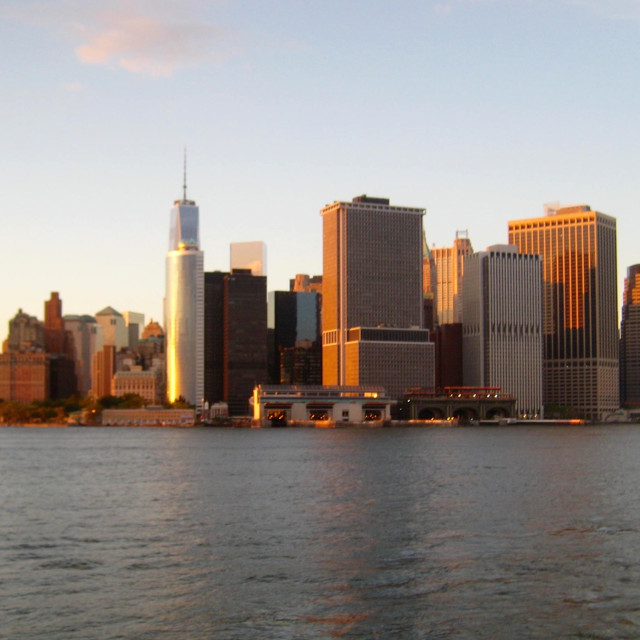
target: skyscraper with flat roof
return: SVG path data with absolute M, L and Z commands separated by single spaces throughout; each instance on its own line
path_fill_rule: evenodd
M 422 208 L 391 206 L 387 198 L 373 198 L 362 195 L 349 202 L 335 202 L 323 208 L 323 296 L 322 319 L 323 351 L 323 385 L 383 385 L 391 397 L 400 397 L 406 387 L 433 387 L 434 380 L 433 345 L 429 340 L 429 332 L 422 328 L 423 299 L 422 280 L 422 218 L 426 211 Z
M 509 243 L 517 245 L 520 253 L 542 255 L 543 292 L 544 380 L 543 395 L 546 415 L 556 410 L 568 409 L 589 419 L 601 419 L 619 407 L 619 386 L 616 266 L 616 220 L 585 205 L 566 207 L 546 205 L 544 217 L 509 221 Z
M 271 341 L 269 353 L 270 359 L 270 379 L 272 383 L 318 385 L 322 382 L 321 365 L 320 297 L 318 293 L 310 291 L 273 291 L 268 293 L 268 327 Z
M 220 272 L 206 272 L 205 277 L 205 339 L 204 343 L 205 363 L 205 400 L 211 405 L 220 401 L 228 403 L 229 415 L 249 415 L 249 400 L 252 395 L 254 386 L 267 381 L 267 297 L 265 276 L 254 276 L 249 269 L 237 269 L 230 273 Z
M 542 343 L 542 270 L 540 256 L 519 253 L 514 245 L 495 245 L 465 258 L 464 275 L 461 292 L 463 325 L 462 347 L 463 359 L 463 385 L 474 387 L 500 387 L 502 391 L 516 398 L 515 410 L 518 417 L 542 417 L 543 352 Z
M 198 409 L 202 406 L 204 391 L 204 256 L 199 247 L 199 210 L 194 201 L 186 198 L 186 177 L 182 199 L 175 201 L 171 213 L 169 250 L 166 259 L 165 336 L 167 398 L 171 403 L 182 397 Z

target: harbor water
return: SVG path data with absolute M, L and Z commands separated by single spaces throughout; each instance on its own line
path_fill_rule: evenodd
M 4 428 L 0 429 L 0 637 L 19 640 L 130 639 L 222 639 L 429 638 L 446 639 L 581 638 L 640 638 L 640 426 L 579 426 L 339 429 Z

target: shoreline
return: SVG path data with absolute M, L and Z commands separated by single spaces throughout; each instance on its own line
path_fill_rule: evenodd
M 257 424 L 244 417 L 234 420 L 230 420 L 222 424 L 209 424 L 201 423 L 185 425 L 175 424 L 123 424 L 115 425 L 64 423 L 54 422 L 44 423 L 0 424 L 0 428 L 4 427 L 23 428 L 67 428 L 71 427 L 90 428 L 138 428 L 219 429 L 295 429 L 308 428 L 333 430 L 338 429 L 357 429 L 418 428 L 437 428 L 502 427 L 500 428 L 535 426 L 567 426 L 578 427 L 583 426 L 640 425 L 637 421 L 617 422 L 590 422 L 575 419 L 545 420 L 524 420 L 494 421 L 486 420 L 464 423 L 444 420 L 440 421 L 432 420 L 395 420 L 380 422 L 369 422 L 359 423 L 326 421 L 318 422 L 309 421 L 293 422 L 286 425 Z

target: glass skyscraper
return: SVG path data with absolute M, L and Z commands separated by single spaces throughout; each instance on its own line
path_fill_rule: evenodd
M 175 201 L 171 214 L 169 249 L 166 260 L 166 286 L 165 309 L 167 397 L 170 402 L 183 399 L 201 409 L 204 392 L 204 258 L 199 246 L 199 210 L 194 201 L 186 199 L 186 192 L 183 199 Z

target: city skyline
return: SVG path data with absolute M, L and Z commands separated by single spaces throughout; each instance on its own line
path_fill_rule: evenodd
M 93 314 L 108 305 L 120 310 L 135 309 L 162 323 L 167 208 L 180 194 L 183 146 L 189 146 L 189 189 L 200 205 L 205 270 L 228 270 L 229 244 L 261 238 L 269 251 L 268 290 L 285 290 L 295 273 L 322 273 L 321 210 L 326 203 L 364 193 L 426 208 L 425 227 L 428 246 L 449 246 L 458 229 L 467 229 L 476 251 L 507 240 L 508 220 L 540 216 L 544 203 L 559 200 L 565 205 L 587 202 L 618 220 L 618 313 L 625 270 L 640 261 L 634 242 L 640 231 L 636 210 L 640 94 L 633 62 L 640 25 L 640 6 L 626 2 L 542 2 L 516 6 L 504 0 L 409 2 L 399 8 L 373 1 L 364 13 L 357 2 L 328 3 L 318 6 L 279 1 L 262 7 L 243 2 L 199 3 L 102 2 L 100 11 L 75 0 L 35 2 L 6 0 L 0 7 L 0 42 L 5 93 L 1 108 L 4 144 L 0 170 L 7 244 L 0 259 L 4 285 L 0 303 L 0 324 L 6 327 L 19 308 L 41 319 L 48 292 L 59 291 L 65 302 L 64 314 Z M 343 159 L 334 152 L 341 146 L 349 150 Z

